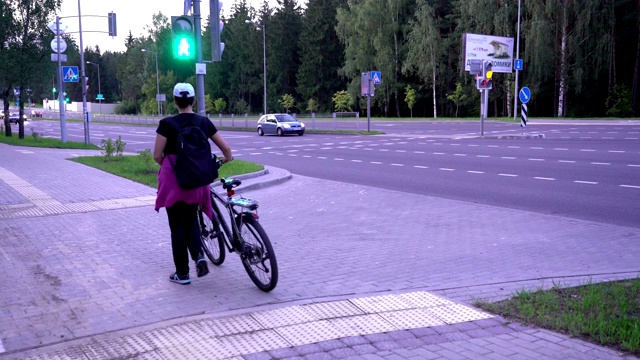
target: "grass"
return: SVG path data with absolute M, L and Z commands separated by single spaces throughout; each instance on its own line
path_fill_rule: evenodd
M 640 278 L 635 279 L 600 283 L 588 283 L 575 287 L 562 288 L 556 284 L 549 290 L 519 291 L 512 298 L 494 303 L 476 302 L 476 305 L 487 311 L 501 315 L 505 318 L 525 324 L 560 332 L 598 344 L 640 356 Z
M 92 144 L 86 145 L 82 142 L 76 142 L 68 141 L 64 143 L 58 139 L 40 137 L 39 135 L 34 136 L 33 133 L 37 134 L 32 129 L 32 135 L 25 135 L 23 139 L 18 139 L 18 131 L 12 131 L 12 136 L 10 137 L 4 136 L 4 130 L 0 135 L 0 143 L 12 145 L 32 147 L 52 148 L 69 149 L 93 149 L 91 150 L 101 149 L 97 146 Z
M 127 155 L 129 156 L 114 157 L 106 162 L 104 156 L 94 156 L 76 157 L 69 160 L 96 168 L 109 173 L 152 187 L 157 188 L 157 173 L 159 169 L 159 165 L 151 158 L 146 157 L 143 155 Z M 219 170 L 219 177 L 229 177 L 263 170 L 264 166 L 259 164 L 240 160 L 235 160 L 222 166 Z

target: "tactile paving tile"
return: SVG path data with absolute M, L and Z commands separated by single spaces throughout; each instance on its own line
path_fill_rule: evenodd
M 203 320 L 199 322 L 205 332 L 213 336 L 222 336 L 231 335 L 250 332 L 264 329 L 256 320 L 249 315 L 238 315 L 238 316 L 219 318 Z
M 135 334 L 133 335 L 111 339 L 106 339 L 102 341 L 95 341 L 82 347 L 84 351 L 90 359 L 102 359 L 125 358 L 133 355 L 146 353 L 153 351 L 153 346 L 146 340 L 142 337 Z
M 145 332 L 141 334 L 142 338 L 153 345 L 155 349 L 174 347 L 180 347 L 182 344 L 194 341 L 194 339 L 202 338 L 207 336 L 205 331 L 196 323 L 184 323 Z
M 350 316 L 358 315 L 362 315 L 365 313 L 348 300 L 342 300 L 340 301 L 325 302 L 303 305 L 306 310 L 314 314 L 315 317 L 319 319 L 326 319 Z
M 156 352 L 161 355 L 161 359 L 180 359 L 199 360 L 222 359 L 234 356 L 234 352 L 219 340 L 214 338 L 197 338 L 190 342 L 182 344 L 182 346 L 174 346 L 155 350 Z
M 456 304 L 451 301 L 429 293 L 422 291 L 414 292 L 397 295 L 400 299 L 412 305 L 416 308 L 425 308 L 445 305 Z
M 82 351 L 80 347 L 72 347 L 70 348 L 52 353 L 37 355 L 28 357 L 23 360 L 84 360 L 88 359 Z
M 279 334 L 288 342 L 295 346 L 314 343 L 344 337 L 357 335 L 358 334 L 354 331 L 345 332 L 345 329 L 337 326 L 326 320 L 322 320 L 312 322 L 281 327 L 273 329 Z
M 266 328 L 272 328 L 289 325 L 305 323 L 308 322 L 318 320 L 311 312 L 307 311 L 301 306 L 292 306 L 283 308 L 257 312 L 250 315 Z
M 445 322 L 441 320 L 433 314 L 429 313 L 424 309 L 408 309 L 406 310 L 402 310 L 380 313 L 379 315 L 397 328 L 403 330 L 426 327 L 445 325 Z
M 286 341 L 280 335 L 273 330 L 262 330 L 254 332 L 227 336 L 218 338 L 230 351 L 232 356 L 282 348 L 292 346 Z
M 483 312 L 475 310 L 467 306 L 456 304 L 452 304 L 450 305 L 428 308 L 424 309 L 436 316 L 447 324 L 452 324 L 464 322 L 491 318 L 493 316 Z
M 350 301 L 358 307 L 367 313 L 376 313 L 388 311 L 407 309 L 414 307 L 410 304 L 406 302 L 396 295 L 383 295 L 379 296 L 351 299 Z
M 340 328 L 347 336 L 362 335 L 387 332 L 397 330 L 393 325 L 377 314 L 369 314 L 358 316 L 333 319 L 328 320 L 334 325 Z

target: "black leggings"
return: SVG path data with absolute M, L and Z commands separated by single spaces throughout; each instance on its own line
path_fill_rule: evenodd
M 176 273 L 180 276 L 189 275 L 189 262 L 187 250 L 195 262 L 201 253 L 202 245 L 200 235 L 201 235 L 197 215 L 198 204 L 187 204 L 183 202 L 179 202 L 171 206 L 166 208 L 171 232 L 171 238 L 173 258 L 176 269 Z

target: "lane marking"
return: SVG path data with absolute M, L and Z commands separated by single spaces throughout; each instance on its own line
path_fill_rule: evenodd
M 577 180 L 575 181 L 574 182 L 574 183 L 587 184 L 598 184 L 598 182 L 584 181 Z
M 617 150 L 610 150 L 607 152 L 614 153 L 625 153 L 625 151 Z
M 501 157 L 503 159 L 517 159 L 514 157 L 503 157 L 505 156 Z
M 454 156 L 467 156 L 467 154 L 454 154 Z
M 453 171 L 456 169 L 446 168 L 439 168 L 439 170 L 446 171 Z
M 435 152 L 434 151 L 433 155 L 445 155 L 445 153 Z
M 640 165 L 632 164 L 627 165 L 630 167 L 640 167 Z
M 500 176 L 512 177 L 516 177 L 519 175 L 509 174 L 497 174 Z
M 596 165 L 610 165 L 610 163 L 595 162 L 591 162 L 591 164 Z
M 565 151 L 569 150 L 567 149 L 569 148 L 554 148 L 554 150 Z
M 471 170 L 467 171 L 468 173 L 479 174 L 484 174 L 484 172 L 482 171 L 474 171 Z
M 383 163 L 381 162 L 373 161 L 371 162 L 369 163 L 371 164 L 375 164 L 380 165 Z
M 578 151 L 585 152 L 594 152 L 597 150 L 589 149 L 581 149 Z
M 415 165 L 414 168 L 427 169 L 430 167 L 426 166 Z
M 545 161 L 544 159 L 532 158 L 527 159 L 530 161 Z
M 395 166 L 401 166 L 399 167 L 405 166 L 403 164 L 399 164 L 393 163 L 390 165 Z
M 558 162 L 565 163 L 574 163 L 577 161 L 567 160 L 558 160 Z
M 530 147 L 530 149 L 538 150 L 542 150 L 545 148 L 541 147 Z
M 339 158 L 335 158 L 333 160 L 342 161 L 345 159 Z
M 359 160 L 350 160 L 353 162 L 360 163 L 363 161 Z
M 488 158 L 491 156 L 485 155 L 476 155 L 476 157 L 484 158 Z
M 534 177 L 534 179 L 542 180 L 546 180 L 550 181 L 557 180 L 554 178 L 538 177 Z
M 628 185 L 620 185 L 620 187 L 631 188 L 635 188 L 640 189 L 640 186 Z

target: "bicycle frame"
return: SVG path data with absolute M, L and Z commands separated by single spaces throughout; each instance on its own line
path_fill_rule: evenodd
M 229 252 L 241 252 L 243 248 L 243 244 L 240 238 L 238 225 L 236 220 L 242 222 L 242 216 L 238 217 L 243 213 L 250 213 L 254 218 L 258 218 L 256 209 L 250 210 L 251 205 L 257 203 L 250 199 L 243 198 L 237 199 L 232 198 L 235 193 L 233 189 L 227 190 L 227 198 L 225 199 L 212 188 L 210 192 L 212 205 L 214 216 L 212 223 L 220 226 L 226 235 L 225 244 Z M 227 210 L 227 214 L 231 222 L 231 229 L 228 225 L 218 204 L 219 203 Z M 237 211 L 236 206 L 241 207 L 242 211 Z

